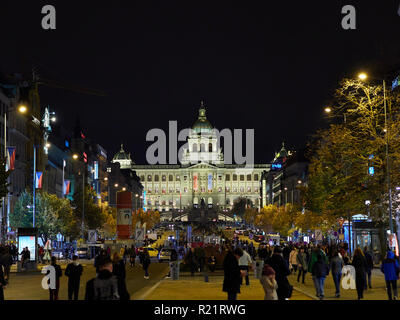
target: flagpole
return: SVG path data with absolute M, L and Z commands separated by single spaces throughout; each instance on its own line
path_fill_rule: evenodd
M 64 190 L 65 186 L 64 174 L 64 170 L 66 162 L 64 158 L 63 160 L 63 164 L 62 175 L 62 198 L 65 198 Z
M 35 145 L 33 146 L 34 150 L 34 159 L 33 176 L 33 228 L 35 228 L 35 202 L 36 196 L 35 192 L 36 186 L 36 147 Z

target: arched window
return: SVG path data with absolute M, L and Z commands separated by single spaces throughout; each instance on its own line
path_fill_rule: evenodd
M 209 152 L 212 152 L 213 150 L 213 148 L 212 143 L 209 143 Z
M 193 143 L 192 150 L 193 152 L 197 152 L 197 148 L 198 150 L 196 142 L 194 145 Z
M 206 151 L 205 146 L 205 145 L 203 142 L 200 146 L 200 152 L 205 152 Z

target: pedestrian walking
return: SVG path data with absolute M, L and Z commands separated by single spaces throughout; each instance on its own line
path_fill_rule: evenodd
M 145 272 L 144 279 L 148 280 L 149 278 L 149 274 L 148 269 L 151 263 L 150 257 L 148 252 L 147 248 L 144 248 L 143 253 L 143 269 Z
M 248 252 L 244 250 L 243 251 L 243 255 L 240 257 L 239 262 L 239 268 L 244 271 L 246 283 L 246 287 L 250 285 L 249 280 L 249 272 L 252 265 L 252 260 Z M 241 277 L 241 286 L 243 283 L 243 277 Z
M 124 295 L 119 286 L 117 277 L 113 273 L 113 265 L 111 259 L 106 255 L 98 259 L 98 275 L 94 278 L 88 281 L 86 285 L 85 300 L 123 300 L 128 298 Z
M 342 270 L 344 266 L 344 264 L 343 259 L 339 256 L 339 252 L 335 249 L 332 254 L 332 258 L 330 263 L 330 267 L 332 274 L 333 279 L 335 286 L 335 297 L 338 298 L 340 297 L 340 282 L 342 274 Z
M 365 286 L 365 290 L 367 290 L 367 284 L 369 288 L 372 289 L 371 279 L 372 271 L 374 267 L 373 258 L 371 253 L 369 252 L 368 247 L 365 247 L 364 250 L 364 255 L 367 263 L 366 276 Z
M 177 251 L 173 248 L 174 249 L 171 249 L 170 259 L 169 268 L 169 272 L 166 277 L 167 278 L 171 278 L 172 270 L 176 265 L 178 262 L 178 255 Z
M 211 255 L 208 259 L 208 267 L 211 272 L 215 272 L 216 266 L 216 257 L 213 255 Z
M 262 277 L 260 278 L 260 282 L 262 285 L 265 293 L 264 300 L 278 300 L 277 289 L 278 289 L 278 285 L 275 278 L 275 270 L 268 265 L 265 265 L 262 272 Z
M 297 266 L 298 268 L 297 259 L 298 251 L 296 247 L 293 247 L 292 251 L 290 253 L 289 258 L 290 272 L 296 274 L 297 272 Z
M 134 246 L 132 245 L 130 252 L 130 257 L 129 255 L 130 263 L 131 267 L 134 267 L 135 266 L 136 254 L 136 250 Z
M 321 300 L 323 300 L 324 296 L 324 288 L 325 280 L 327 276 L 329 273 L 329 267 L 325 260 L 324 255 L 320 252 L 318 252 L 317 256 L 317 260 L 313 265 L 312 270 L 312 274 L 314 278 L 315 276 L 317 288 L 316 286 L 317 293 L 317 297 Z
M 10 253 L 10 248 L 8 247 L 2 247 L 0 251 L 0 264 L 3 265 L 4 271 L 4 277 L 7 284 L 9 284 L 10 276 L 10 270 L 13 263 L 13 259 L 11 254 Z
M 309 271 L 312 275 L 312 278 L 316 292 L 316 296 L 319 297 L 320 293 L 318 287 L 319 289 L 319 284 L 317 281 L 317 279 L 315 273 L 313 273 L 313 267 L 315 263 L 318 259 L 318 256 L 321 255 L 326 264 L 328 264 L 328 260 L 326 256 L 324 251 L 322 250 L 320 245 L 317 245 L 312 251 L 309 259 L 308 268 L 308 273 Z
M 238 261 L 243 254 L 242 249 L 236 248 L 235 250 L 229 249 L 224 259 L 223 264 L 224 272 L 223 291 L 227 293 L 227 298 L 229 301 L 233 301 L 237 299 L 237 294 L 240 293 L 240 284 L 242 275 L 243 275 L 239 267 Z
M 185 263 L 188 264 L 190 269 L 191 275 L 193 277 L 196 270 L 197 266 L 196 260 L 194 252 L 194 248 L 190 248 L 189 252 L 188 253 L 185 258 Z
M 121 297 L 123 297 L 123 300 L 129 300 L 130 296 L 127 290 L 126 281 L 126 270 L 124 261 L 121 258 L 117 252 L 116 251 L 113 255 L 113 269 L 112 273 L 116 276 L 118 281 L 118 285 Z
M 54 301 L 58 300 L 60 285 L 60 278 L 62 275 L 62 271 L 60 265 L 57 264 L 57 259 L 54 255 L 52 258 L 51 256 L 51 264 L 54 268 L 55 269 L 56 285 L 56 289 L 53 289 L 49 288 L 50 301 Z
M 4 290 L 6 289 L 7 283 L 4 277 L 4 274 L 3 267 L 0 263 L 0 301 L 6 300 L 4 298 Z
M 66 268 L 65 272 L 65 276 L 69 277 L 68 278 L 68 299 L 71 300 L 78 300 L 79 293 L 80 279 L 83 272 L 83 268 L 81 264 L 80 264 L 78 260 L 78 256 L 74 255 L 72 259 L 72 263 L 69 263 Z
M 367 263 L 362 250 L 359 248 L 357 248 L 354 253 L 352 264 L 354 266 L 356 274 L 356 286 L 358 298 L 358 300 L 363 299 L 363 294 L 365 287 L 367 265 Z
M 386 258 L 382 261 L 381 270 L 385 277 L 386 287 L 389 300 L 397 300 L 398 298 L 397 280 L 398 280 L 400 271 L 399 267 L 399 263 L 394 254 L 390 249 L 386 254 Z
M 272 267 L 275 272 L 276 281 L 278 286 L 277 290 L 278 300 L 285 300 L 290 298 L 292 293 L 293 288 L 288 281 L 287 277 L 290 273 L 288 262 L 283 258 L 282 251 L 281 247 L 275 247 L 271 258 L 267 260 L 267 264 Z
M 296 257 L 298 267 L 298 271 L 297 282 L 301 281 L 300 280 L 301 275 L 302 277 L 302 284 L 305 284 L 305 276 L 307 272 L 308 265 L 307 260 L 307 256 L 305 252 L 304 247 L 301 247 Z

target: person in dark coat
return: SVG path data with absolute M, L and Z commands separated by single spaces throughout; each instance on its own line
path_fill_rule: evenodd
M 95 258 L 94 261 L 94 265 L 96 269 L 96 272 L 98 275 L 99 271 L 99 262 L 103 260 L 108 256 L 107 252 L 103 249 L 101 249 L 99 253 Z
M 0 263 L 0 301 L 3 301 L 4 299 L 4 289 L 5 289 L 7 284 L 4 277 L 3 267 Z
M 194 248 L 191 248 L 188 253 L 186 257 L 185 258 L 185 263 L 189 264 L 191 275 L 193 277 L 197 267 L 196 258 L 194 252 L 195 251 Z
M 278 300 L 284 300 L 290 296 L 290 292 L 291 288 L 290 284 L 287 278 L 290 274 L 288 263 L 284 259 L 282 255 L 282 249 L 279 247 L 275 247 L 271 258 L 267 260 L 267 264 L 274 269 L 276 275 L 275 276 L 278 286 L 277 292 L 278 296 Z
M 95 300 L 129 300 L 130 298 L 123 289 L 119 285 L 118 278 L 112 273 L 113 269 L 113 263 L 107 255 L 103 258 L 98 260 L 98 264 L 99 270 L 98 275 L 94 278 L 88 281 L 86 285 L 85 299 L 90 301 Z
M 367 262 L 363 253 L 361 249 L 357 248 L 354 253 L 352 264 L 355 269 L 356 275 L 356 287 L 358 296 L 358 300 L 363 299 L 363 293 L 365 288 L 366 274 L 367 266 Z
M 144 279 L 148 280 L 149 278 L 149 274 L 148 269 L 150 265 L 151 262 L 149 254 L 147 248 L 144 248 L 143 253 L 143 269 L 145 272 Z
M 113 269 L 112 273 L 117 277 L 118 281 L 118 286 L 120 291 L 123 295 L 124 297 L 129 296 L 130 298 L 130 296 L 127 290 L 126 281 L 126 269 L 124 261 L 121 258 L 117 252 L 116 251 L 113 255 Z M 128 300 L 130 299 L 126 299 L 124 300 Z
M 65 271 L 65 276 L 69 277 L 68 278 L 68 300 L 72 300 L 74 296 L 74 300 L 78 300 L 79 293 L 80 279 L 81 276 L 83 272 L 83 268 L 81 264 L 80 264 L 78 260 L 78 256 L 74 255 L 72 259 L 73 261 L 74 262 L 68 264 Z
M 11 265 L 13 264 L 13 260 L 12 256 L 9 251 L 11 250 L 7 247 L 3 248 L 2 249 L 0 255 L 0 264 L 2 264 L 4 268 L 4 277 L 7 284 L 9 284 L 10 274 Z
M 131 249 L 130 250 L 130 263 L 131 267 L 134 267 L 135 266 L 136 254 L 136 248 L 132 245 Z
M 364 255 L 366 259 L 367 265 L 366 275 L 367 277 L 365 284 L 365 290 L 367 290 L 367 284 L 370 289 L 372 289 L 371 281 L 371 277 L 372 271 L 374 267 L 373 260 L 373 258 L 371 254 L 368 250 L 368 247 L 365 247 L 364 250 Z
M 387 292 L 389 300 L 392 300 L 392 289 L 393 291 L 393 295 L 394 295 L 393 299 L 396 300 L 398 299 L 397 281 L 399 277 L 400 268 L 399 270 L 399 263 L 395 256 L 393 252 L 389 250 L 387 253 L 386 258 L 382 263 L 381 267 L 381 271 L 384 273 L 385 277 Z
M 59 291 L 60 287 L 60 278 L 62 275 L 62 271 L 60 265 L 57 264 L 57 258 L 54 256 L 52 256 L 51 259 L 51 265 L 55 268 L 56 276 L 56 289 L 51 289 L 49 288 L 50 301 L 58 300 Z
M 312 271 L 312 275 L 315 276 L 316 280 L 317 288 L 317 298 L 318 296 L 320 300 L 323 300 L 324 296 L 324 286 L 325 280 L 327 276 L 329 273 L 329 267 L 324 258 L 322 254 L 323 253 L 318 253 L 317 256 L 317 261 L 313 264 Z
M 216 257 L 213 255 L 211 255 L 208 259 L 208 267 L 211 272 L 214 272 L 216 267 Z
M 233 251 L 229 250 L 226 255 L 223 262 L 224 274 L 223 291 L 228 293 L 228 300 L 232 300 L 232 301 L 237 299 L 237 294 L 240 293 L 240 285 L 241 281 L 242 273 L 239 267 L 238 260 L 243 254 L 242 249 L 238 248 Z

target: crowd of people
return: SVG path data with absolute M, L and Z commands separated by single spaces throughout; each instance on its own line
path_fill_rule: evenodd
M 330 272 L 335 286 L 335 297 L 339 299 L 343 267 L 347 265 L 354 267 L 355 273 L 355 283 L 358 300 L 363 299 L 365 290 L 372 289 L 372 271 L 374 267 L 373 254 L 366 248 L 356 248 L 351 260 L 346 243 L 338 245 L 290 244 L 283 246 L 260 245 L 257 250 L 235 239 L 227 249 L 228 253 L 223 261 L 225 276 L 223 290 L 228 293 L 228 299 L 236 299 L 236 295 L 240 292 L 240 287 L 245 276 L 247 285 L 248 268 L 242 265 L 251 266 L 251 257 L 263 265 L 262 274 L 260 280 L 265 292 L 265 300 L 284 300 L 291 297 L 293 287 L 288 280 L 288 276 L 292 274 L 297 276 L 297 282 L 305 283 L 307 273 L 309 273 L 315 288 L 317 297 L 322 301 L 325 296 L 325 281 Z M 386 256 L 381 265 L 381 270 L 385 277 L 388 300 L 398 299 L 397 281 L 400 273 L 399 258 L 395 256 L 394 252 L 388 249 Z

